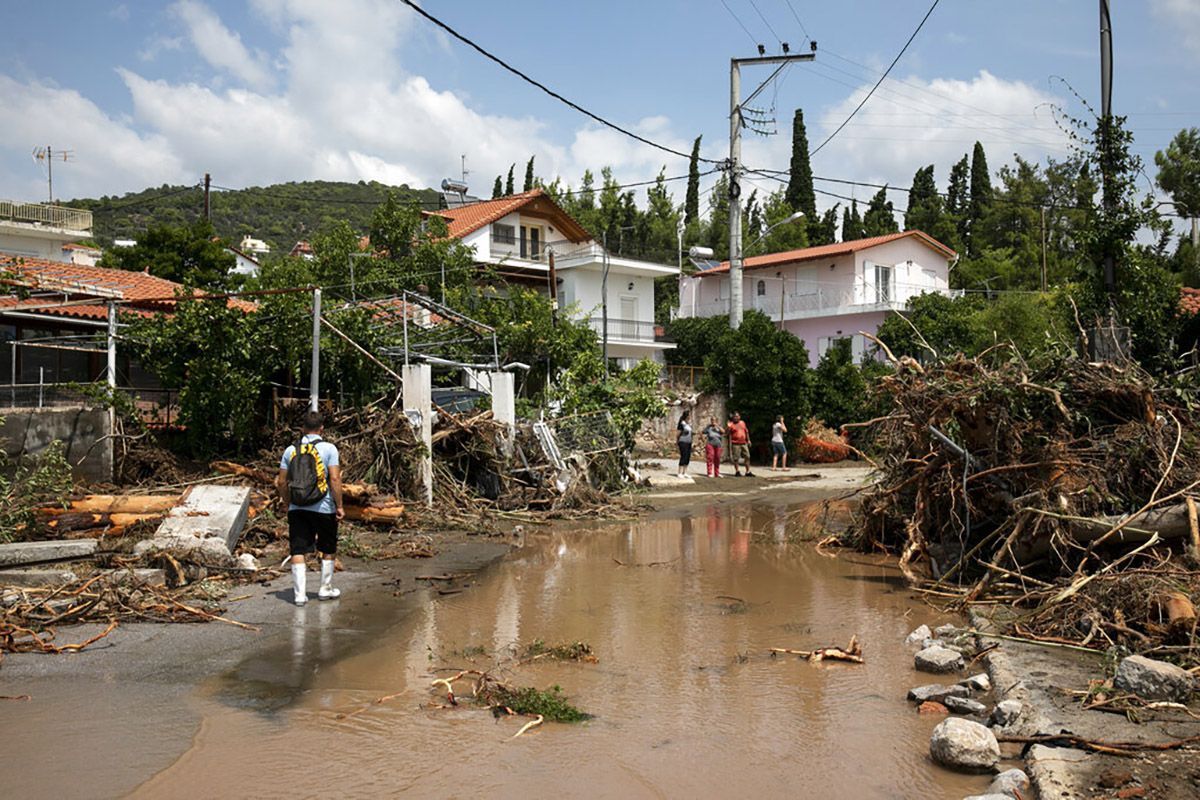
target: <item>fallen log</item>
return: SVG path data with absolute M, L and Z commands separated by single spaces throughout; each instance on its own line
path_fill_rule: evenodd
M 180 496 L 176 494 L 169 495 L 89 495 L 73 500 L 66 506 L 48 506 L 37 509 L 39 515 L 45 517 L 59 517 L 70 514 L 86 512 L 98 514 L 152 514 L 166 512 L 179 503 Z
M 827 647 L 809 651 L 784 648 L 769 648 L 772 657 L 781 654 L 796 655 L 810 662 L 819 662 L 825 660 L 834 660 L 862 664 L 864 660 L 861 654 L 861 647 L 856 636 L 853 636 L 846 648 Z
M 401 504 L 383 507 L 376 507 L 370 506 L 362 507 L 346 504 L 345 509 L 345 515 L 347 519 L 364 522 L 375 523 L 395 523 L 402 519 L 405 511 L 405 506 Z
M 1032 513 L 1062 520 L 1070 536 L 1077 542 L 1084 545 L 1104 539 L 1106 544 L 1144 544 L 1156 535 L 1161 540 L 1176 540 L 1190 537 L 1192 530 L 1187 503 L 1181 503 L 1171 506 L 1152 509 L 1136 515 L 1124 523 L 1125 517 L 1121 515 L 1089 517 L 1079 517 L 1033 508 L 1027 509 Z M 1051 551 L 1052 536 L 1048 533 L 1012 545 L 1018 563 L 1026 563 Z
M 164 516 L 164 512 L 154 513 L 110 513 L 80 512 L 70 511 L 59 515 L 46 522 L 46 527 L 61 534 L 86 530 L 113 528 L 123 529 L 135 523 L 150 519 L 158 519 Z

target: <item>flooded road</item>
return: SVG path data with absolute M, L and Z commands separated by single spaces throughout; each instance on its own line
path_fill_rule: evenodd
M 252 659 L 233 674 L 211 683 L 194 702 L 202 722 L 185 754 L 134 792 L 139 797 L 256 797 L 381 796 L 476 797 L 480 796 L 701 797 L 753 796 L 957 798 L 984 790 L 987 777 L 954 775 L 932 765 L 927 754 L 928 734 L 940 718 L 918 717 L 903 696 L 909 687 L 929 681 L 914 671 L 902 637 L 919 623 L 936 621 L 931 611 L 910 598 L 895 570 L 855 554 L 822 555 L 808 545 L 787 544 L 789 507 L 764 504 L 703 508 L 698 515 L 590 525 L 530 534 L 526 546 L 489 569 L 465 592 L 437 598 L 382 634 L 359 638 L 351 655 L 325 662 L 334 645 L 316 615 L 334 614 L 333 604 L 309 604 L 305 628 L 295 627 L 286 653 Z M 429 685 L 448 668 L 494 669 L 513 686 L 561 687 L 570 701 L 596 718 L 582 724 L 547 724 L 513 740 L 523 718 L 495 719 L 485 708 L 432 708 L 443 699 Z M 516 666 L 511 653 L 533 640 L 588 643 L 600 660 L 597 664 L 543 661 Z M 867 664 L 807 663 L 791 657 L 770 658 L 769 647 L 811 648 L 846 644 L 857 633 Z M 337 718 L 387 694 L 394 697 L 349 718 Z

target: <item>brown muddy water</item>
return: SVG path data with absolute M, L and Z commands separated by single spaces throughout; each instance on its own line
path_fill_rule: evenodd
M 339 655 L 321 624 L 333 604 L 308 604 L 287 648 L 210 683 L 193 702 L 202 721 L 185 753 L 133 793 L 139 797 L 507 797 L 727 797 L 958 798 L 984 790 L 987 777 L 950 774 L 928 760 L 928 734 L 939 719 L 918 716 L 904 698 L 907 688 L 930 680 L 914 671 L 902 638 L 919 623 L 941 621 L 905 590 L 896 571 L 883 563 L 843 551 L 833 558 L 787 540 L 787 505 L 709 506 L 693 515 L 604 524 L 582 524 L 530 534 L 523 548 L 485 571 L 464 593 L 438 597 L 373 639 Z M 485 708 L 432 708 L 443 699 L 429 684 L 449 668 L 490 668 L 513 686 L 560 687 L 577 706 L 596 716 L 583 724 L 547 724 L 513 740 L 523 719 L 495 719 Z M 600 662 L 512 664 L 514 648 L 533 640 L 589 642 Z M 809 648 L 845 644 L 856 633 L 864 647 L 865 666 L 768 657 L 769 647 Z M 338 718 L 386 694 L 396 696 L 350 718 Z

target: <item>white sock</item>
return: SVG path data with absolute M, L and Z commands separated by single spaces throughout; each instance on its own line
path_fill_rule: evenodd
M 297 603 L 305 602 L 307 598 L 306 595 L 306 565 L 302 563 L 298 564 L 293 563 L 291 567 L 294 586 L 294 598 Z
M 332 559 L 323 559 L 321 563 L 321 588 L 326 589 L 331 588 L 332 581 L 335 569 L 335 561 Z

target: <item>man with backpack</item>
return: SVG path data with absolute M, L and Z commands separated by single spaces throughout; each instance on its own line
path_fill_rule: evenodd
M 307 602 L 305 556 L 315 549 L 321 556 L 321 582 L 318 594 L 320 600 L 337 599 L 341 591 L 332 586 L 337 545 L 338 523 L 344 516 L 342 484 L 338 449 L 323 439 L 324 425 L 322 414 L 310 410 L 303 418 L 303 433 L 299 440 L 284 451 L 276 484 L 281 495 L 289 501 L 288 517 L 290 550 L 295 604 L 300 607 Z

